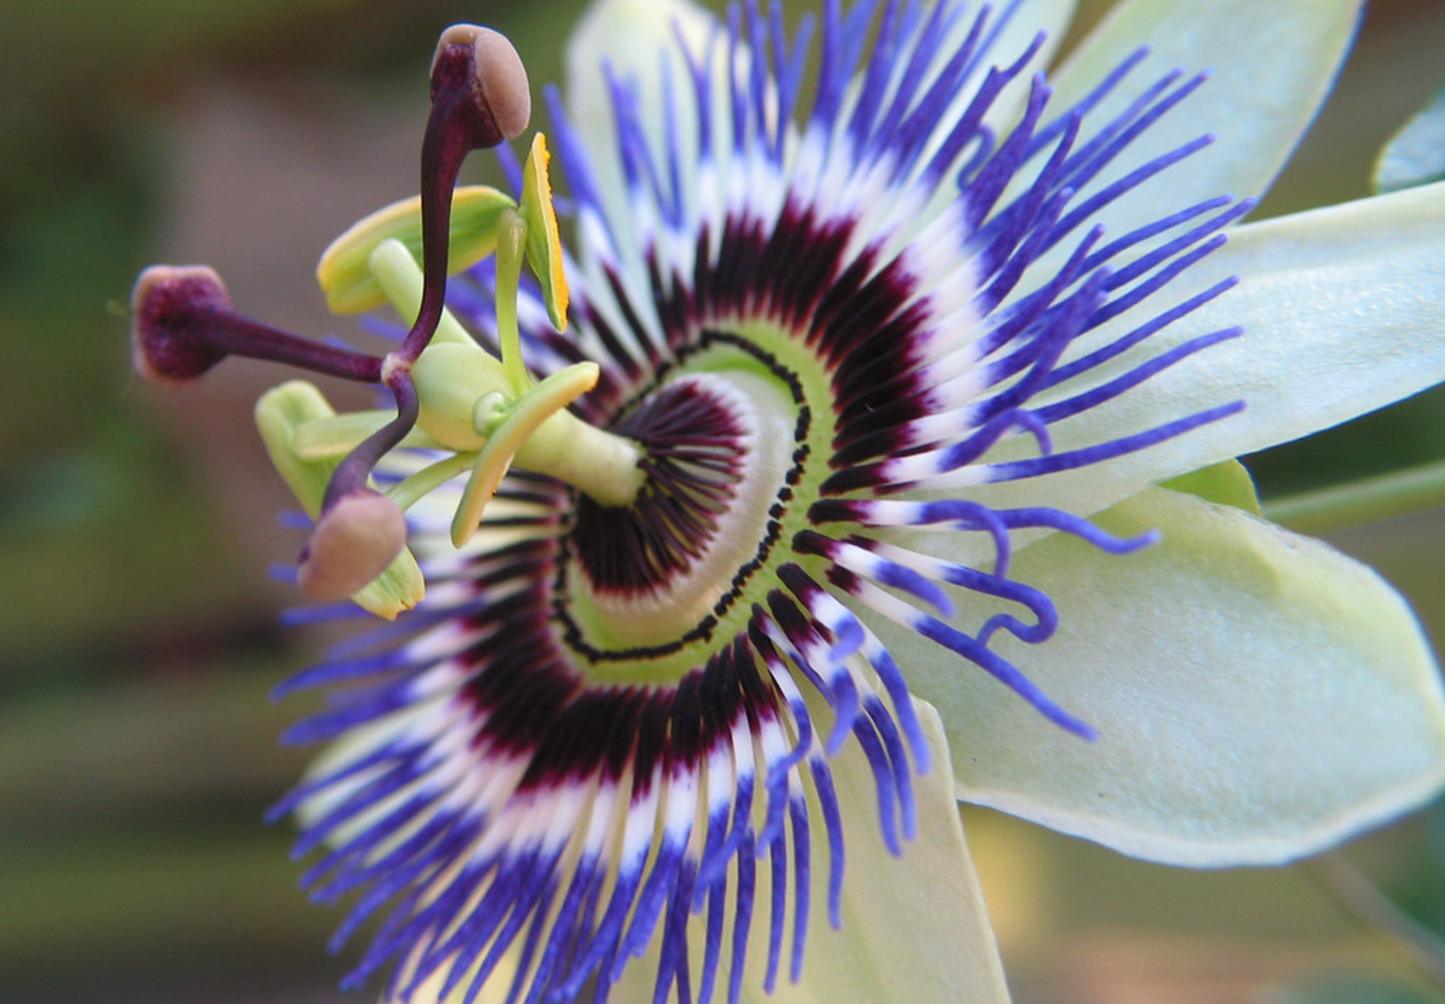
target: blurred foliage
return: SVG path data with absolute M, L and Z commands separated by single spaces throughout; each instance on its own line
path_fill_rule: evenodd
M 1384 978 L 1364 976 L 1350 972 L 1320 976 L 1300 986 L 1292 988 L 1269 998 L 1268 1004 L 1440 1004 L 1441 998 L 1414 987 Z

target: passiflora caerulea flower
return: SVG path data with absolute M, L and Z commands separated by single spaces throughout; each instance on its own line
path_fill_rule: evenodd
M 497 34 L 463 26 L 444 34 L 434 65 L 420 198 L 367 218 L 332 245 L 318 274 L 338 310 L 393 304 L 415 324 L 384 359 L 299 339 L 240 317 L 208 269 L 151 269 L 136 287 L 136 365 L 161 382 L 189 382 L 228 354 L 252 354 L 388 387 L 397 408 L 337 417 L 310 384 L 288 383 L 264 397 L 256 413 L 272 457 L 316 522 L 299 573 L 310 593 L 396 617 L 282 687 L 330 689 L 333 703 L 289 737 L 335 743 L 276 813 L 302 819 L 301 852 L 322 852 L 305 881 L 319 900 L 355 899 L 338 941 L 376 914 L 384 918 L 350 983 L 390 966 L 388 1000 L 816 1000 L 1003 1001 L 1007 996 L 954 800 L 989 804 L 1145 858 L 1190 865 L 1267 864 L 1310 853 L 1422 802 L 1445 780 L 1445 706 L 1433 657 L 1404 601 L 1365 567 L 1259 519 L 1247 477 L 1230 458 L 1321 429 L 1445 378 L 1445 189 L 1437 185 L 1285 219 L 1240 225 L 1325 95 L 1359 16 L 1352 0 L 1123 4 L 1046 83 L 1043 73 L 1070 13 L 1067 1 L 831 3 L 793 30 L 750 4 L 717 19 L 681 0 L 599 0 L 572 38 L 567 91 L 549 91 L 550 130 L 569 198 L 565 242 L 552 215 L 546 141 L 511 166 L 520 196 L 453 187 L 461 157 L 524 132 L 530 95 L 517 56 Z

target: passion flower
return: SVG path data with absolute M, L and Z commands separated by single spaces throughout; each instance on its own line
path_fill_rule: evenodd
M 163 383 L 187 382 L 234 353 L 385 386 L 396 408 L 338 417 L 310 384 L 288 383 L 264 397 L 256 415 L 276 464 L 316 522 L 300 578 L 321 600 L 343 595 L 396 622 L 360 636 L 280 689 L 328 688 L 332 704 L 288 733 L 288 740 L 335 744 L 274 813 L 302 820 L 298 853 L 322 852 L 304 880 L 318 900 L 356 897 L 337 944 L 378 913 L 384 918 L 348 984 L 391 965 L 388 1000 L 742 1000 L 763 991 L 822 999 L 1003 1000 L 1006 994 L 952 801 L 957 792 L 1144 856 L 1190 864 L 1262 863 L 1307 853 L 1422 801 L 1445 779 L 1445 707 L 1432 657 L 1404 603 L 1365 568 L 1246 514 L 1254 495 L 1229 457 L 1331 424 L 1436 382 L 1445 370 L 1439 279 L 1445 198 L 1437 187 L 1225 234 L 1253 205 L 1216 190 L 1231 181 L 1261 188 L 1318 101 L 1348 39 L 1355 5 L 1284 3 L 1271 10 L 1271 102 L 1208 121 L 1242 95 L 1240 82 L 1177 68 L 1119 42 L 1146 27 L 1185 57 L 1204 41 L 1249 44 L 1253 12 L 1127 4 L 1052 88 L 1039 73 L 1061 26 L 1043 4 L 830 3 L 794 33 L 750 3 L 718 21 L 679 0 L 603 0 L 588 14 L 571 51 L 575 104 L 548 93 L 573 253 L 553 214 L 546 140 L 512 167 L 517 195 L 454 185 L 463 156 L 524 132 L 530 101 L 521 62 L 495 32 L 463 25 L 444 34 L 434 63 L 420 198 L 380 211 L 337 239 L 318 270 L 330 302 L 346 312 L 392 303 L 411 324 L 381 359 L 295 338 L 239 316 L 213 272 L 149 270 L 136 290 L 136 366 Z M 1185 492 L 1154 485 L 1206 467 Z

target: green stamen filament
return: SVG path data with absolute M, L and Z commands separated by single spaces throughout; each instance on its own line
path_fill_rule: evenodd
M 518 227 L 503 225 L 498 247 L 498 325 L 505 358 L 499 361 L 482 349 L 448 311 L 443 311 L 436 338 L 411 369 L 422 401 L 424 430 L 445 449 L 472 454 L 485 449 L 490 431 L 475 428 L 475 405 L 489 394 L 501 393 L 507 412 L 524 415 L 529 432 L 521 444 L 511 444 L 508 453 L 516 467 L 559 478 L 605 506 L 629 505 L 646 478 L 638 465 L 642 453 L 633 442 L 597 428 L 562 408 L 586 389 L 582 388 L 557 404 L 556 385 L 534 385 L 521 360 L 520 337 L 516 323 L 515 300 L 525 234 L 522 217 L 513 214 Z M 420 305 L 422 269 L 402 243 L 386 240 L 373 251 L 369 265 L 393 306 L 404 318 L 415 314 Z M 504 261 L 510 259 L 510 288 L 504 287 Z M 595 366 L 588 388 L 596 382 Z
M 461 452 L 451 455 L 435 462 L 409 476 L 385 493 L 405 511 L 424 497 L 473 466 L 476 459 L 476 453 Z
M 505 373 L 514 390 L 520 394 L 533 383 L 523 361 L 516 306 L 522 265 L 525 254 L 527 224 L 515 210 L 507 209 L 499 217 L 496 254 L 496 292 L 495 301 L 497 332 Z
M 296 428 L 291 445 L 296 454 L 304 459 L 339 459 L 370 435 L 387 424 L 393 416 L 389 411 L 372 410 L 344 414 L 309 422 Z M 441 443 L 421 429 L 412 429 L 400 443 L 401 447 L 427 449 L 445 449 Z

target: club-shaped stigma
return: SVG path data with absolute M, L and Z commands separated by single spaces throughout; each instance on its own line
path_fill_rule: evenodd
M 419 311 L 399 349 L 388 355 L 380 379 L 394 393 L 397 417 L 362 442 L 338 465 L 327 492 L 322 521 L 338 501 L 363 493 L 376 461 L 401 442 L 417 423 L 418 403 L 409 368 L 431 341 L 442 316 L 446 288 L 452 196 L 461 165 L 471 151 L 491 147 L 521 134 L 530 120 L 530 97 L 525 69 L 515 49 L 501 34 L 475 25 L 455 25 L 443 32 L 431 68 L 431 109 L 422 146 L 420 192 L 423 287 Z M 387 561 L 400 553 L 404 532 Z M 325 598 L 308 587 L 304 575 L 301 583 L 314 597 Z
M 469 152 L 492 147 L 521 135 L 530 120 L 530 96 L 525 68 L 512 45 L 500 33 L 474 25 L 462 24 L 447 28 L 441 35 L 431 69 L 431 109 L 423 141 L 420 182 L 423 275 L 424 281 L 421 308 L 400 350 L 400 357 L 413 361 L 430 340 L 441 317 L 447 271 L 449 222 L 452 196 L 461 166 Z
M 523 361 L 516 306 L 522 266 L 532 267 L 551 323 L 560 332 L 567 324 L 567 285 L 547 169 L 549 156 L 543 135 L 532 137 L 519 199 L 483 185 L 455 189 L 460 166 L 470 152 L 516 138 L 528 125 L 530 102 L 526 72 L 510 42 L 492 30 L 462 24 L 443 32 L 431 68 L 431 110 L 422 143 L 420 194 L 366 217 L 330 244 L 318 266 L 317 278 L 334 311 L 354 314 L 390 303 L 410 325 L 389 353 L 377 357 L 293 335 L 239 315 L 220 276 L 207 267 L 156 266 L 141 273 L 133 297 L 132 341 L 135 369 L 151 381 L 172 387 L 192 382 L 230 355 L 247 356 L 387 388 L 396 408 L 337 416 L 316 388 L 299 380 L 278 387 L 257 405 L 257 424 L 268 452 L 315 526 L 299 560 L 298 581 L 308 594 L 325 602 L 349 598 L 388 618 L 420 600 L 421 576 L 406 548 L 406 509 L 452 476 L 472 470 L 452 528 L 458 542 L 470 538 L 497 486 L 513 464 L 563 480 L 603 506 L 628 504 L 643 482 L 638 447 L 567 412 L 570 403 L 598 383 L 598 366 L 582 362 L 539 382 Z M 495 358 L 444 307 L 449 270 L 468 268 L 489 255 L 496 256 Z M 373 474 L 385 455 L 403 444 L 452 453 L 399 482 L 376 484 Z
M 363 382 L 376 382 L 381 378 L 383 361 L 377 357 L 301 338 L 236 313 L 228 290 L 217 273 L 207 266 L 155 266 L 143 270 L 133 290 L 131 335 L 133 368 L 143 377 L 162 386 L 176 387 L 191 383 L 228 356 L 236 355 L 276 362 L 315 372 Z

